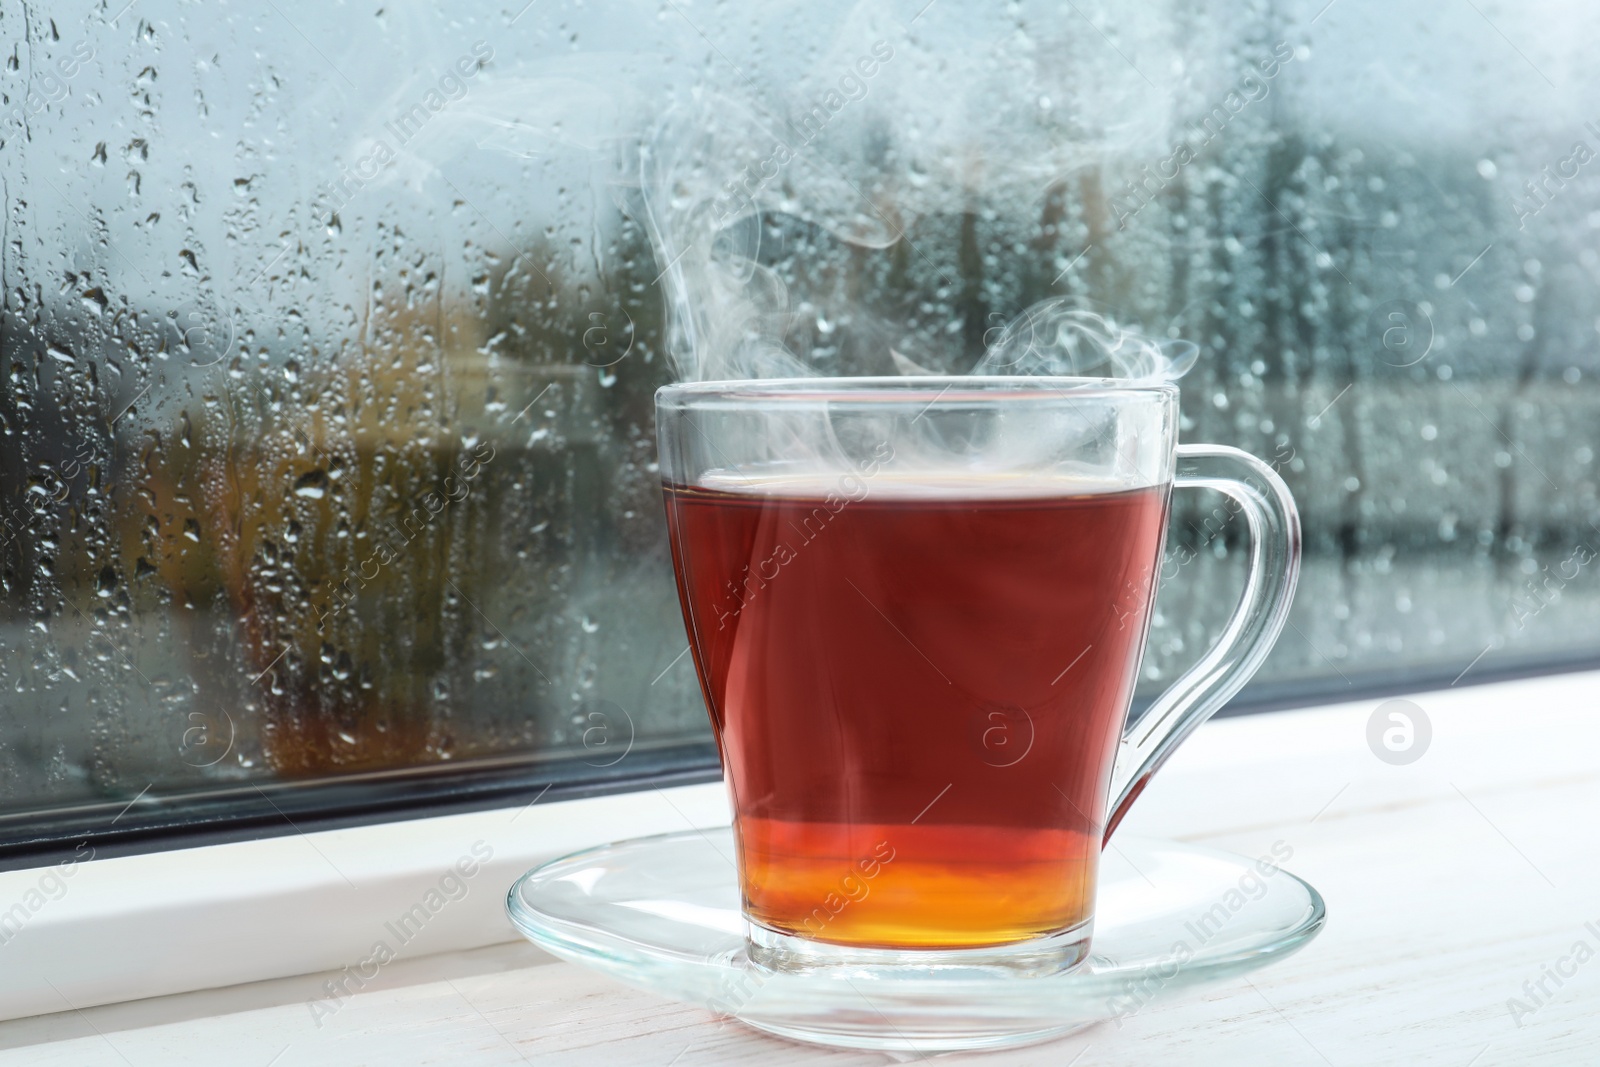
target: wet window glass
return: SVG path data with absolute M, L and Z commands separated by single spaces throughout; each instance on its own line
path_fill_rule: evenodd
M 648 4 L 225 9 L 146 0 L 79 13 L 0 4 L 0 289 L 0 847 L 19 849 L 90 833 L 411 809 L 714 775 L 715 759 L 676 598 L 655 459 L 653 390 L 690 375 L 967 373 L 1020 312 L 1049 299 L 1154 339 L 1194 341 L 1201 353 L 1182 383 L 1182 438 L 1242 447 L 1269 461 L 1293 488 L 1305 525 L 1305 566 L 1291 622 L 1241 708 L 1592 661 L 1600 607 L 1595 455 L 1600 295 L 1600 111 L 1585 111 L 1600 15 L 1579 6 L 1453 8 L 1400 15 L 1373 0 L 1139 5 L 880 2 L 813 6 Z M 1175 509 L 1140 693 L 1152 696 L 1215 638 L 1243 583 L 1245 540 L 1223 498 L 1193 497 Z M 715 368 L 691 357 L 738 350 Z

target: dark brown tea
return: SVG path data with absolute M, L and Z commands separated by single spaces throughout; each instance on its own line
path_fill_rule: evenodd
M 1109 777 L 1145 636 L 1170 487 L 1094 493 L 1047 481 L 973 491 L 868 483 L 854 500 L 817 482 L 778 493 L 667 486 L 667 508 L 686 621 L 735 806 L 747 914 L 775 931 L 827 942 L 875 948 L 961 948 L 1012 943 L 1074 928 L 1091 916 Z

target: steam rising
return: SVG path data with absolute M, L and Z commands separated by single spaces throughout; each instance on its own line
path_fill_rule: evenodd
M 734 91 L 701 89 L 666 112 L 642 142 L 640 176 L 647 223 L 663 275 L 669 351 L 679 381 L 873 374 L 969 373 L 1177 379 L 1196 358 L 1193 346 L 1157 342 L 1065 298 L 1046 298 L 1008 323 L 987 321 L 982 352 L 951 338 L 959 322 L 943 332 L 923 322 L 907 329 L 905 307 L 881 307 L 884 264 L 907 261 L 936 275 L 926 288 L 949 290 L 961 285 L 961 264 L 932 264 L 908 234 L 921 219 L 959 218 L 985 203 L 1035 204 L 1062 178 L 1165 140 L 1171 101 L 1090 33 L 1024 41 L 970 38 L 958 21 L 937 41 L 916 40 L 879 4 L 857 5 L 827 50 L 777 98 L 760 99 L 747 82 Z M 1159 17 L 1123 19 L 1140 55 L 1176 60 L 1169 45 L 1149 35 Z
M 1034 305 L 1008 325 L 974 368 L 973 373 L 989 375 L 1042 375 L 1117 378 L 1141 381 L 1176 380 L 1192 367 L 1198 356 L 1198 347 L 1187 341 L 1156 342 L 1133 331 L 1119 328 L 1103 316 L 1075 307 L 1063 299 L 1050 299 Z
M 963 13 L 958 4 L 925 8 L 914 20 L 881 0 L 864 0 L 844 10 L 816 11 L 809 25 L 827 27 L 825 39 L 753 9 L 715 27 L 716 42 L 686 22 L 685 55 L 710 49 L 718 60 L 693 71 L 641 53 L 576 56 L 546 64 L 539 78 L 473 77 L 459 83 L 443 112 L 389 153 L 370 179 L 360 165 L 394 129 L 377 126 L 351 150 L 356 183 L 424 182 L 442 163 L 473 147 L 537 161 L 611 194 L 647 226 L 660 269 L 668 354 L 679 381 L 944 373 L 1176 379 L 1195 359 L 1194 346 L 1155 340 L 1070 296 L 1052 296 L 1026 309 L 952 300 L 974 274 L 1041 273 L 1033 292 L 1074 288 L 1057 265 L 1021 244 L 980 272 L 961 262 L 933 262 L 922 245 L 950 250 L 949 225 L 995 212 L 1036 212 L 1052 188 L 1074 177 L 1158 153 L 1172 142 L 1176 97 L 1194 79 L 1172 38 L 1174 17 L 1164 1 L 1137 7 L 1088 0 L 1023 27 Z M 405 113 L 414 95 L 433 86 L 432 71 L 378 111 Z M 744 73 L 739 50 L 762 56 L 760 77 Z
M 1176 378 L 1193 356 L 1158 343 L 1068 293 L 1087 290 L 1046 252 L 1020 243 L 978 265 L 953 257 L 952 228 L 1004 218 L 1038 218 L 1052 192 L 1087 174 L 1099 190 L 1076 193 L 1087 230 L 1117 221 L 1106 212 L 1120 167 L 1171 154 L 1180 97 L 1214 98 L 1227 88 L 1203 64 L 1214 51 L 1172 0 L 1133 5 L 1087 0 L 1063 6 L 1017 4 L 1001 19 L 950 4 L 916 6 L 872 0 L 782 9 L 766 3 L 721 10 L 713 24 L 696 12 L 616 0 L 613 20 L 622 50 L 545 59 L 537 76 L 505 77 L 504 45 L 471 42 L 456 56 L 419 70 L 383 100 L 340 155 L 340 168 L 314 195 L 317 217 L 327 220 L 373 185 L 421 187 L 476 150 L 520 158 L 582 195 L 609 196 L 647 228 L 660 270 L 668 355 L 678 381 L 960 372 Z M 626 47 L 630 19 L 665 25 L 647 38 L 658 52 Z M 1092 232 L 1076 238 L 1091 267 Z

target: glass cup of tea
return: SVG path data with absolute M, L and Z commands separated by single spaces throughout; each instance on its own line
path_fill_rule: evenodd
M 1237 691 L 1259 667 L 1284 623 L 1299 569 L 1300 523 L 1289 490 L 1266 463 L 1232 447 L 1178 444 L 1177 386 L 1088 378 L 922 376 L 905 378 L 781 379 L 672 385 L 656 393 L 661 466 L 676 578 L 694 659 L 732 800 L 739 880 L 752 962 L 772 969 L 979 969 L 1038 976 L 1070 970 L 1088 955 L 1100 851 L 1135 798 L 1180 742 Z M 1126 722 L 1148 630 L 1174 485 L 1226 493 L 1250 528 L 1250 568 L 1243 595 L 1216 644 L 1129 727 Z

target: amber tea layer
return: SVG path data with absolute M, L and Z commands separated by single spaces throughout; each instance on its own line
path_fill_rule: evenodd
M 735 807 L 744 899 L 749 918 L 773 930 L 830 943 L 879 948 L 954 948 L 1002 945 L 1073 929 L 1091 916 L 1109 777 L 1145 636 L 1170 487 L 1104 492 L 1060 482 L 886 484 L 880 473 L 837 488 L 793 482 L 726 483 L 734 488 L 667 486 L 667 508 L 686 620 Z

